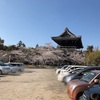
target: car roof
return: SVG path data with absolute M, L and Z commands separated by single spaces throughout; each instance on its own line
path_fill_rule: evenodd
M 93 72 L 100 73 L 100 70 L 94 70 L 90 71 Z
M 22 64 L 24 63 L 16 62 L 8 62 L 8 64 Z
M 88 66 L 80 65 L 70 65 L 70 67 L 86 67 Z
M 95 68 L 99 70 L 100 68 L 99 66 L 90 66 L 86 67 L 78 72 L 81 73 L 81 72 L 91 69 L 89 70 L 94 70 Z
M 100 66 L 88 66 L 84 69 L 89 69 L 96 68 L 100 68 Z

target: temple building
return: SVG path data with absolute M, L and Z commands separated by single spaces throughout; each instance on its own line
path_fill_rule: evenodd
M 59 36 L 51 37 L 53 41 L 55 41 L 58 45 L 60 47 L 65 48 L 69 48 L 82 49 L 83 48 L 82 39 L 81 41 L 81 36 L 77 36 L 72 33 L 72 31 L 71 33 L 67 27 L 64 32 L 60 35 Z

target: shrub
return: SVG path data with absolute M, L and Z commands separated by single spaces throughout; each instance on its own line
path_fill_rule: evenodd
M 100 66 L 100 51 L 98 50 L 96 50 L 92 52 L 87 52 L 85 56 L 86 57 L 85 61 L 86 59 L 86 64 L 89 65 Z

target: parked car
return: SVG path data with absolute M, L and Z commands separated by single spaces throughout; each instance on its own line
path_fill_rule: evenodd
M 9 63 L 5 63 L 6 65 L 10 67 L 11 73 L 16 73 L 18 70 L 17 66 L 13 66 Z
M 63 70 L 61 70 L 58 76 L 58 81 L 63 81 L 63 78 L 69 74 L 71 72 L 77 69 L 81 69 L 80 70 L 86 67 L 86 66 L 72 65 L 74 66 L 67 67 L 67 69 Z
M 69 66 L 67 65 L 62 66 L 64 67 L 58 68 L 56 70 L 56 74 L 59 74 L 61 70 L 67 68 Z
M 69 97 L 73 100 L 81 100 L 82 95 L 85 90 L 91 87 L 96 84 L 99 84 L 99 81 L 96 81 L 100 79 L 100 70 L 95 70 L 88 73 L 88 74 L 84 76 L 80 79 L 76 79 L 69 82 L 68 83 L 68 87 L 67 85 L 68 89 L 67 87 Z
M 78 73 L 71 73 L 63 78 L 64 85 L 65 84 L 66 84 L 70 81 L 75 79 L 79 79 L 82 78 L 83 75 L 87 75 L 85 74 L 89 72 L 92 70 L 100 70 L 100 67 L 96 66 L 88 66 L 90 67 L 86 67 L 82 70 L 76 72 Z
M 5 64 L 4 63 L 0 61 L 0 75 L 3 74 L 9 74 L 11 72 L 10 67 Z
M 77 73 L 75 72 L 83 69 L 84 68 L 73 68 L 75 69 L 71 69 L 67 71 L 68 70 L 60 72 L 60 74 L 58 76 L 58 81 L 64 82 L 63 81 L 64 79 L 63 78 L 71 73 Z
M 85 91 L 84 92 L 82 96 L 81 100 L 100 100 L 100 83 L 99 81 L 99 85 L 94 85 L 94 86 L 90 88 Z
M 23 70 L 24 72 L 24 67 L 23 63 L 14 62 L 10 62 L 8 63 L 14 67 L 17 67 L 17 70 L 22 72 Z

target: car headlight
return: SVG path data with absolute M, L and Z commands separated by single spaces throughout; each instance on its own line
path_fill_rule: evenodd
M 76 86 L 77 85 L 71 85 L 70 88 L 72 90 L 74 90 Z

